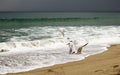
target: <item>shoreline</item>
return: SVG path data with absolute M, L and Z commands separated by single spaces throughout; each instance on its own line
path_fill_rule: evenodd
M 2 74 L 5 75 L 90 75 L 88 74 L 95 75 L 119 75 L 120 73 L 120 59 L 119 61 L 120 57 L 120 45 L 112 45 L 112 46 L 108 48 L 108 50 L 102 53 L 96 54 L 97 55 L 92 55 L 88 57 L 87 57 L 83 60 L 78 61 L 70 62 L 63 64 L 58 64 L 53 66 L 42 68 L 32 70 L 24 72 L 16 73 Z

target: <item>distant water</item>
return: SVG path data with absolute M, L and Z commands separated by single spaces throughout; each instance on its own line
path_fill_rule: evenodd
M 112 44 L 120 44 L 120 13 L 0 13 L 0 74 L 7 73 L 25 71 L 41 67 L 51 66 L 52 65 L 64 63 L 74 61 L 81 60 L 88 56 L 99 53 L 103 52 Z M 69 49 L 67 45 L 66 44 L 68 43 L 67 39 L 68 37 L 75 41 L 77 41 L 76 48 L 76 49 L 81 46 L 87 43 L 88 42 L 89 44 L 83 49 L 82 54 L 78 55 L 69 55 L 68 53 Z M 65 33 L 65 37 L 62 37 L 59 31 L 60 29 L 64 29 Z M 2 50 L 6 50 L 3 53 Z

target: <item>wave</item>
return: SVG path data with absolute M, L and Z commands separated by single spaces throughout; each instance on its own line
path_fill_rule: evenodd
M 51 66 L 51 65 L 63 63 L 75 60 L 80 60 L 84 59 L 84 56 L 80 56 L 72 57 L 74 56 L 69 56 L 68 51 L 68 49 L 66 49 L 66 46 L 63 40 L 54 40 L 50 39 L 48 40 L 40 40 L 32 41 L 16 42 L 6 42 L 0 43 L 0 65 L 1 63 L 0 68 L 0 74 L 10 73 L 17 72 L 26 71 L 41 67 Z
M 112 38 L 110 36 L 110 39 L 108 37 L 106 41 L 106 38 L 93 40 L 94 41 L 89 41 L 89 44 L 85 47 L 83 49 L 80 55 L 70 55 L 69 53 L 69 49 L 64 38 L 64 40 L 57 39 L 41 40 L 32 41 L 16 42 L 6 42 L 0 43 L 0 65 L 0 74 L 11 73 L 17 72 L 21 72 L 30 70 L 34 69 L 39 68 L 50 66 L 57 64 L 60 64 L 68 62 L 76 61 L 80 60 L 85 59 L 85 57 L 96 54 L 106 51 L 108 46 L 114 43 L 114 42 L 117 43 L 119 39 Z M 83 45 L 87 42 L 85 41 L 79 41 L 76 48 L 81 47 L 80 44 Z M 111 41 L 112 39 L 114 40 L 112 41 Z M 120 41 L 119 42 L 120 44 Z
M 35 22 L 39 21 L 42 22 L 46 22 L 51 21 L 51 22 L 64 21 L 74 21 L 87 20 L 93 20 L 100 19 L 100 17 L 96 17 L 86 18 L 78 18 L 74 17 L 72 18 L 12 18 L 4 19 L 0 19 L 0 21 L 7 22 L 13 21 L 16 22 L 26 22 L 37 21 Z
M 11 29 L 15 28 L 14 29 L 29 27 L 38 26 L 44 27 L 42 26 L 112 26 L 114 25 L 119 26 L 120 24 L 120 18 L 115 18 L 103 17 L 105 18 L 101 17 L 67 17 L 55 18 L 51 17 L 53 18 L 4 18 L 0 19 L 0 29 L 10 29 L 13 28 Z
M 57 41 L 59 40 L 45 40 L 47 41 L 41 40 L 35 40 L 37 41 L 33 41 L 19 42 L 6 42 L 0 43 L 0 52 L 5 52 L 13 50 L 25 50 L 30 49 L 34 48 L 32 49 L 37 48 L 41 48 L 52 45 L 54 44 L 54 45 L 59 43 L 63 43 L 63 41 L 61 40 Z

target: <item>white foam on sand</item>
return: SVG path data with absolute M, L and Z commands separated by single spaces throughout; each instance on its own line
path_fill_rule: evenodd
M 0 50 L 4 50 L 0 52 L 0 74 L 11 73 L 26 71 L 34 69 L 39 68 L 50 66 L 57 64 L 60 64 L 85 59 L 85 57 L 96 54 L 101 53 L 107 50 L 107 46 L 108 47 L 113 44 L 120 44 L 120 40 L 119 33 L 116 32 L 120 31 L 116 28 L 120 28 L 120 27 L 99 27 L 100 28 L 94 27 L 66 27 L 65 29 L 66 31 L 65 38 L 60 38 L 57 36 L 54 36 L 58 33 L 55 33 L 55 30 L 57 30 L 57 27 L 53 28 L 49 28 L 48 26 L 48 30 L 46 32 L 48 31 L 52 33 L 49 35 L 54 37 L 48 39 L 42 40 L 27 41 L 23 41 L 25 37 L 26 38 L 29 38 L 30 36 L 34 36 L 38 34 L 35 30 L 37 30 L 34 28 L 32 29 L 31 34 L 27 36 L 19 37 L 14 37 L 10 39 L 13 41 L 23 40 L 20 42 L 6 42 L 0 43 Z M 83 48 L 82 53 L 78 55 L 74 54 L 69 55 L 69 49 L 68 45 L 65 45 L 68 43 L 66 38 L 69 37 L 77 41 L 76 49 L 81 46 L 87 43 L 89 44 Z M 26 32 L 31 29 L 31 28 L 29 29 L 20 29 L 25 32 Z M 104 29 L 105 29 L 107 28 L 107 31 L 103 30 Z M 34 34 L 32 34 L 32 31 L 33 31 Z M 110 34 L 107 32 L 111 32 Z M 54 32 L 52 32 L 50 31 L 54 31 Z M 43 32 L 42 36 L 44 34 Z M 58 27 L 61 28 L 63 27 Z M 46 33 L 45 35 L 47 35 Z M 113 35 L 114 33 L 114 37 Z M 44 27 L 43 28 L 44 30 Z M 104 31 L 101 31 L 102 30 Z
M 17 72 L 32 70 L 32 69 L 45 67 L 50 66 L 57 64 L 61 64 L 63 63 L 75 61 L 84 59 L 85 57 L 96 54 L 103 52 L 108 49 L 107 48 L 111 43 L 109 44 L 108 42 L 104 43 L 100 43 L 101 40 L 103 40 L 103 38 L 102 39 L 98 39 L 100 40 L 98 41 L 89 43 L 86 47 L 83 48 L 82 53 L 83 54 L 78 55 L 72 54 L 74 55 L 70 55 L 68 51 L 69 51 L 69 49 L 65 42 L 59 41 L 56 42 L 56 40 L 52 40 L 44 42 L 42 42 L 42 46 L 40 41 L 34 41 L 35 42 L 31 41 L 27 42 L 13 42 L 16 46 L 15 48 L 11 46 L 10 47 L 12 48 L 8 48 L 7 44 L 4 43 L 4 45 L 8 51 L 9 52 L 2 52 L 0 55 L 0 74 L 10 73 Z M 38 42 L 40 44 L 38 47 Z M 85 44 L 85 42 L 82 43 Z M 36 44 L 37 42 L 37 45 L 34 45 Z M 116 41 L 111 41 L 114 42 Z M 31 43 L 31 42 L 32 42 L 32 45 Z M 81 45 L 80 43 L 79 45 Z M 23 44 L 24 43 L 26 44 Z M 24 45 L 21 45 L 22 44 Z M 78 48 L 78 45 L 77 46 Z

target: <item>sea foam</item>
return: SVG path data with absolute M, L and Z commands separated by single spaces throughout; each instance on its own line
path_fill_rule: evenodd
M 28 34 L 27 36 L 16 37 L 18 36 L 13 36 L 8 42 L 4 42 L 0 43 L 0 50 L 7 50 L 4 52 L 0 52 L 0 74 L 11 73 L 26 71 L 34 69 L 39 68 L 50 66 L 57 64 L 61 64 L 80 60 L 85 59 L 85 57 L 96 54 L 101 53 L 107 50 L 107 47 L 110 47 L 110 45 L 115 44 L 120 44 L 120 39 L 119 26 L 115 27 L 116 26 L 105 26 L 99 27 L 93 26 L 72 27 L 51 27 L 47 26 L 49 27 L 40 27 L 22 28 L 15 31 L 24 32 Z M 77 49 L 87 43 L 89 44 L 83 48 L 81 54 L 78 55 L 74 54 L 69 55 L 69 49 L 68 45 L 65 45 L 68 43 L 67 39 L 68 37 L 72 39 L 73 40 L 77 41 L 76 49 Z M 60 36 L 59 32 L 56 31 L 58 30 L 56 29 L 61 28 L 65 29 L 65 37 Z M 50 38 L 37 40 L 34 39 L 36 38 L 40 38 L 40 36 L 50 36 Z M 28 38 L 27 40 L 25 39 Z M 32 40 L 33 38 L 34 40 Z M 46 29 L 48 30 L 45 30 Z

